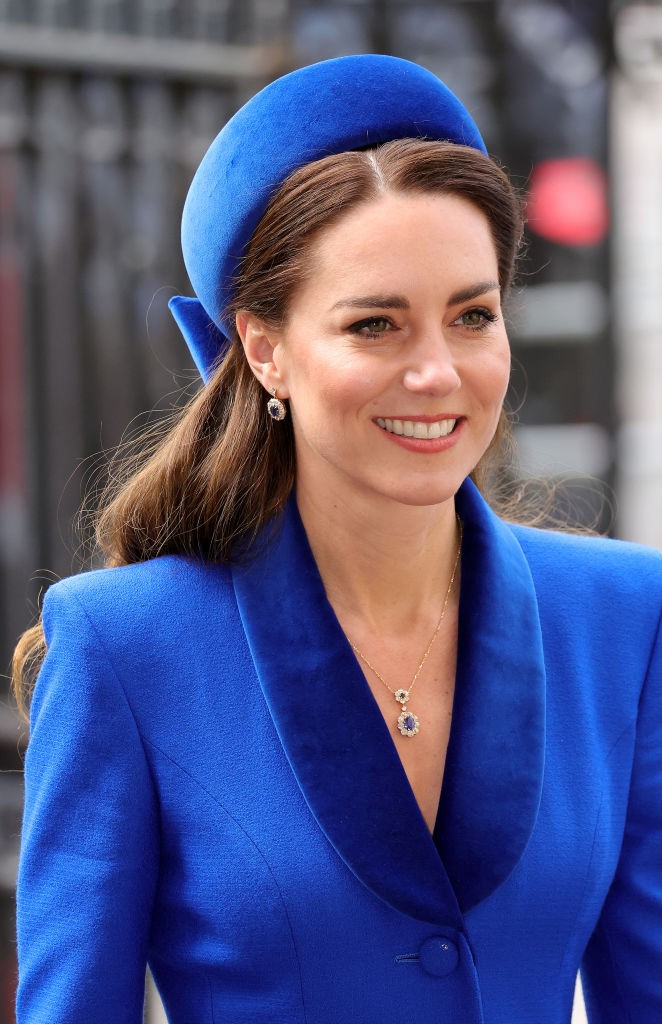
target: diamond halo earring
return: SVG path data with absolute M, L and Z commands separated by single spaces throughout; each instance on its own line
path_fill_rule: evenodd
M 278 397 L 277 389 L 273 387 L 273 397 L 268 400 L 267 405 L 267 413 L 274 421 L 281 421 L 286 417 L 287 413 L 286 407 L 282 401 Z

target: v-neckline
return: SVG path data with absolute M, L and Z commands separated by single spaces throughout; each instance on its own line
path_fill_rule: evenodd
M 272 538 L 252 561 L 232 567 L 237 602 L 261 687 L 285 752 L 303 794 L 322 831 L 354 874 L 381 899 L 416 918 L 459 926 L 461 912 L 487 896 L 509 874 L 522 853 L 536 817 L 541 787 L 544 732 L 544 670 L 535 595 L 528 567 L 513 532 L 492 514 L 468 480 L 457 500 L 465 527 L 456 691 L 444 778 L 434 829 L 428 829 L 380 709 L 328 600 L 292 497 Z

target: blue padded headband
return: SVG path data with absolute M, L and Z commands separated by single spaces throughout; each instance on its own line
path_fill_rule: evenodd
M 168 303 L 205 382 L 227 346 L 232 324 L 223 316 L 232 298 L 233 281 L 240 261 L 272 195 L 291 172 L 305 164 L 325 156 L 401 138 L 416 137 L 449 141 L 487 152 L 475 122 L 454 94 L 432 73 L 416 64 L 393 56 L 364 54 L 329 60 L 302 68 L 275 80 L 249 100 L 226 124 L 206 153 L 192 181 L 184 207 L 182 223 L 182 247 L 187 270 L 198 299 L 175 297 Z

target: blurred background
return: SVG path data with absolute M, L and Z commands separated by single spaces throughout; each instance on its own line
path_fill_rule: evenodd
M 565 479 L 574 518 L 617 535 L 662 547 L 662 418 L 658 391 L 662 373 L 662 86 L 662 4 L 596 0 L 0 0 L 0 673 L 7 673 L 14 642 L 34 616 L 44 589 L 55 579 L 88 565 L 73 523 L 93 476 L 129 427 L 155 418 L 178 402 L 197 377 L 166 306 L 172 293 L 190 293 L 179 250 L 179 217 L 188 183 L 207 145 L 234 110 L 269 79 L 302 64 L 351 52 L 387 52 L 417 61 L 442 77 L 470 108 L 489 146 L 528 197 L 528 248 L 510 311 L 514 366 L 511 406 L 519 411 L 520 472 L 524 478 Z M 3 675 L 0 679 L 0 1021 L 12 1023 L 15 958 L 13 908 L 21 803 L 21 757 L 25 741 Z M 150 996 L 147 1019 L 160 1021 L 158 1001 Z

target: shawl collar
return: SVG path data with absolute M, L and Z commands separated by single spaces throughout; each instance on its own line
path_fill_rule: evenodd
M 512 531 L 493 515 L 469 480 L 458 494 L 458 509 L 464 521 L 460 634 L 455 704 L 443 790 L 433 839 L 421 814 L 383 717 L 325 594 L 294 500 L 290 499 L 277 530 L 252 561 L 232 567 L 238 606 L 260 683 L 281 742 L 302 793 L 323 832 L 350 869 L 373 892 L 397 910 L 419 919 L 462 928 L 461 912 L 489 895 L 509 874 L 521 856 L 536 818 L 541 786 L 544 737 L 544 674 L 537 606 L 528 566 Z
M 464 911 L 489 896 L 509 875 L 521 857 L 534 826 L 540 803 L 544 766 L 546 677 L 537 599 L 529 567 L 513 531 L 491 511 L 471 481 L 466 481 L 457 496 L 456 508 L 466 527 L 463 548 L 455 699 L 443 785 L 434 837 Z

